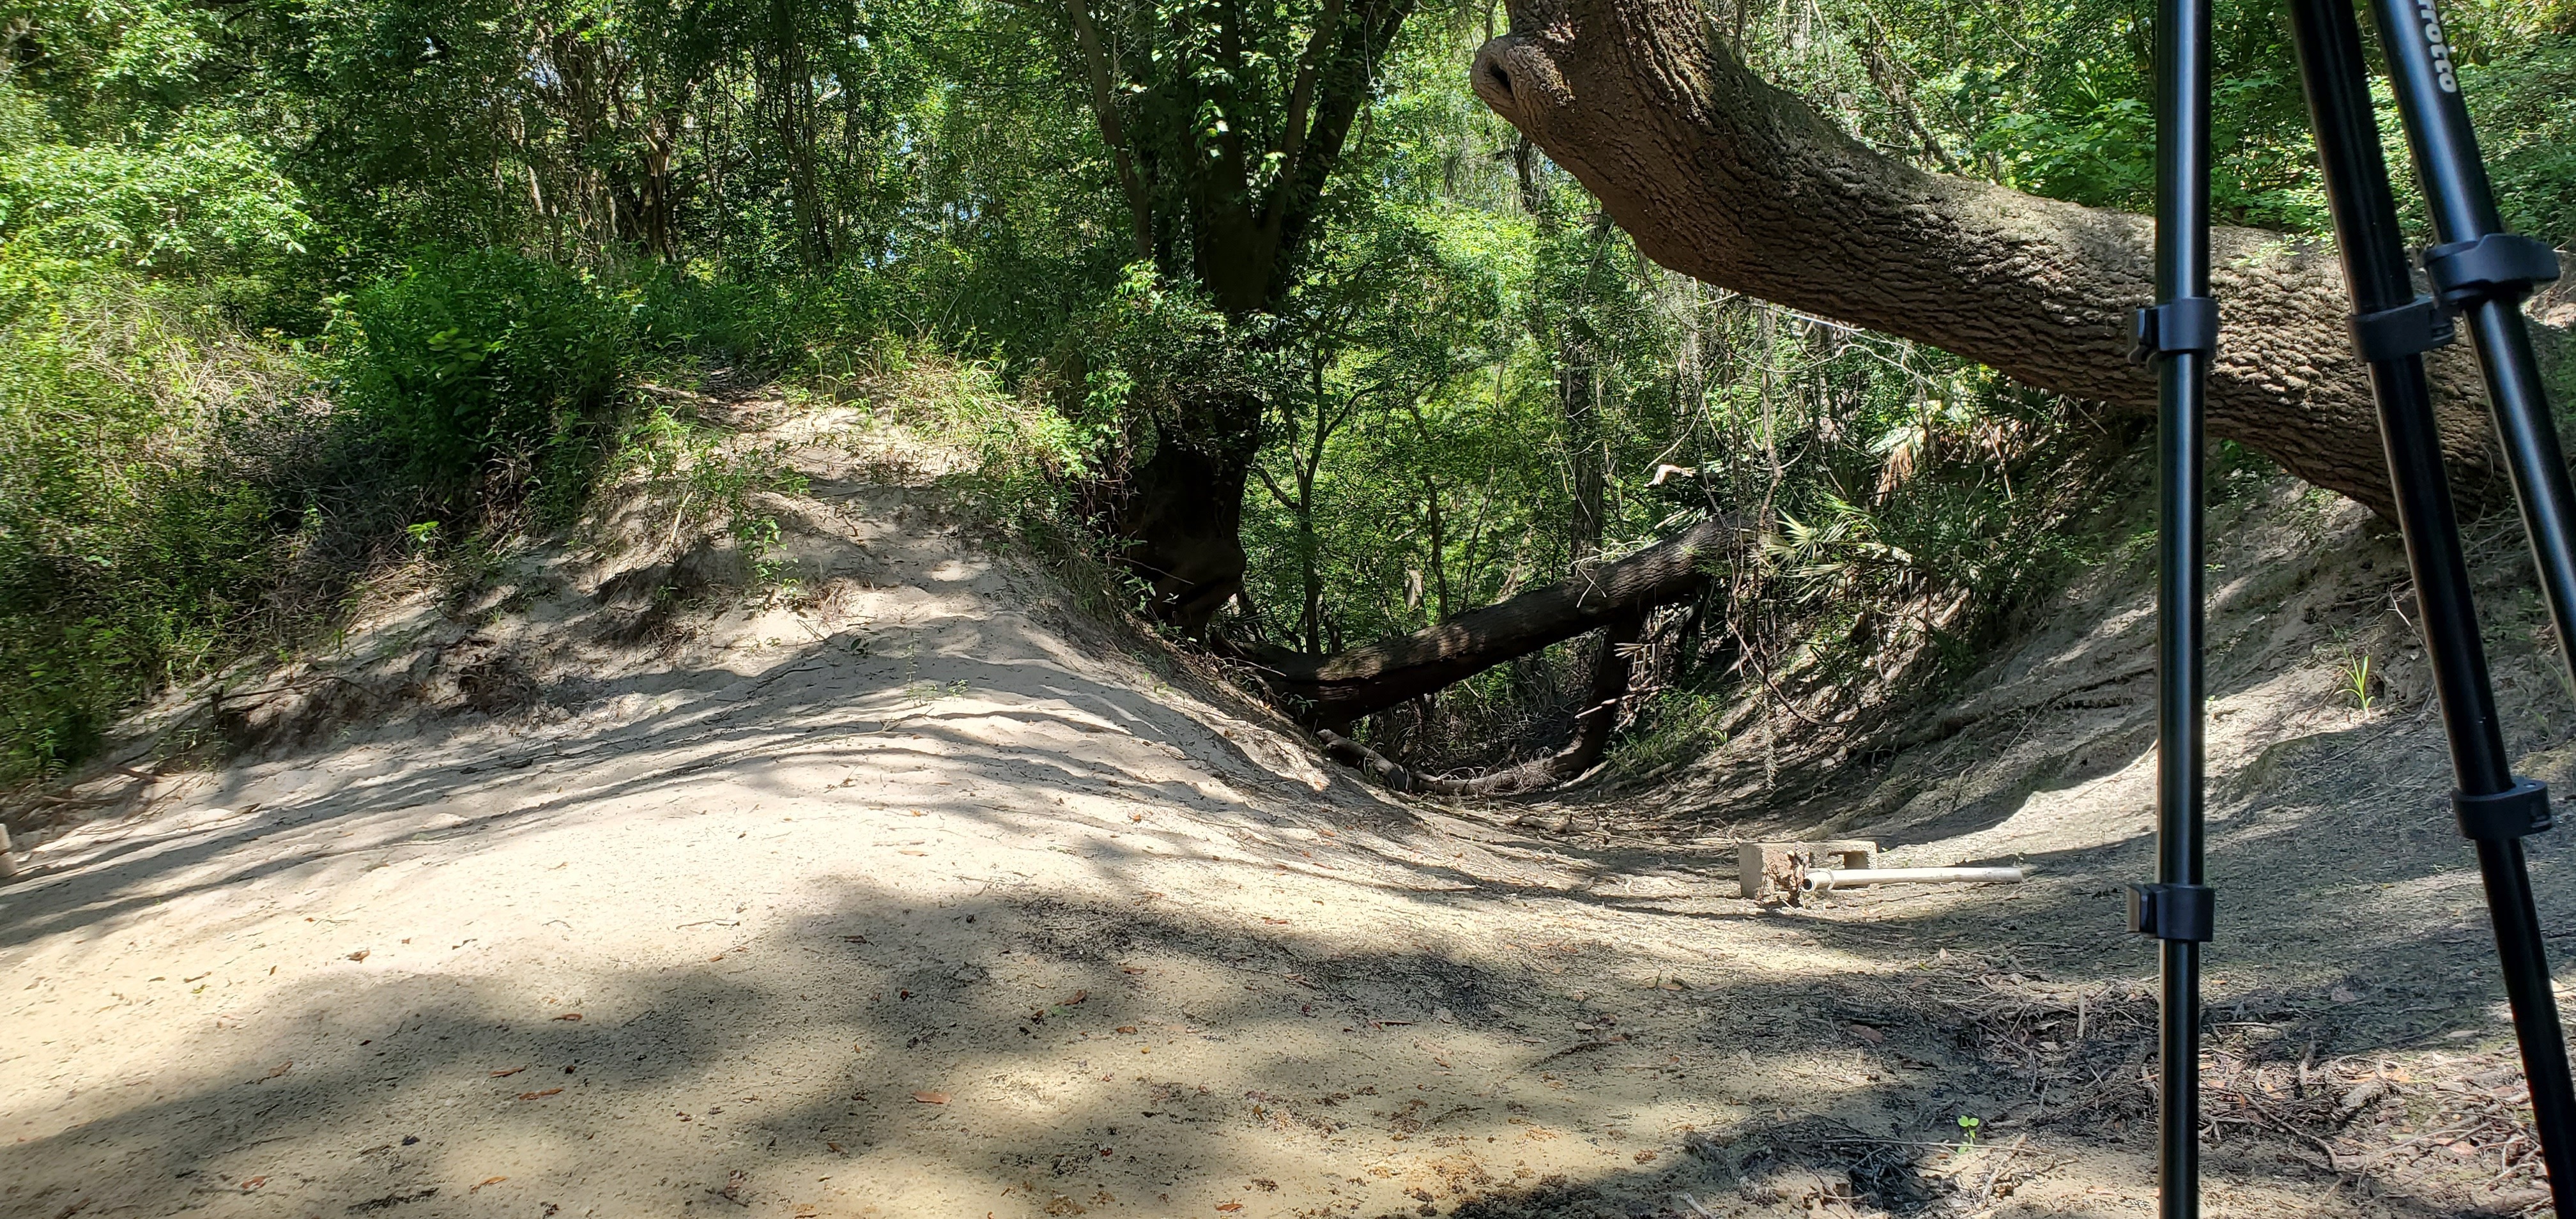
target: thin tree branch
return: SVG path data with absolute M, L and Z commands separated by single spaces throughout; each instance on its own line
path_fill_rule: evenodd
M 1316 80 L 1343 16 L 1343 0 L 1327 0 L 1300 61 L 1288 106 L 1286 125 L 1274 150 L 1281 155 L 1280 182 L 1292 179 L 1305 140 L 1307 120 Z
M 1282 506 L 1297 512 L 1303 512 L 1304 508 L 1301 500 L 1291 498 L 1282 490 L 1268 471 L 1257 463 L 1252 468 L 1254 474 L 1260 482 Z
M 1154 256 L 1152 197 L 1137 172 L 1120 117 L 1106 52 L 1085 0 L 1068 0 L 1068 11 L 1085 66 L 1091 97 L 1091 105 L 1104 142 L 1108 145 L 1122 187 L 1130 206 L 1137 257 L 1149 260 Z

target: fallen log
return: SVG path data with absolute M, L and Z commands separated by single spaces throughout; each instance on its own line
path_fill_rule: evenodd
M 1631 610 L 1604 629 L 1586 702 L 1578 713 L 1570 744 L 1553 754 L 1472 778 L 1448 778 L 1422 775 L 1384 757 L 1376 751 L 1328 729 L 1318 732 L 1328 756 L 1369 774 L 1397 790 L 1456 796 L 1499 796 L 1532 791 L 1569 782 L 1593 768 L 1604 754 L 1633 673 L 1633 646 L 1642 634 L 1645 609 Z
M 1234 655 L 1253 664 L 1274 692 L 1309 724 L 1341 733 L 1357 718 L 1455 683 L 1491 667 L 1555 644 L 1688 597 L 1706 582 L 1712 561 L 1733 552 L 1743 531 L 1732 517 L 1707 520 L 1677 536 L 1623 558 L 1582 569 L 1573 577 L 1451 618 L 1421 631 L 1324 656 L 1264 646 L 1237 647 Z

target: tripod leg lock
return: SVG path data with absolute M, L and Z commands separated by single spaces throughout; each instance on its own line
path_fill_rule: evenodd
M 2163 356 L 2183 352 L 2195 352 L 2205 356 L 2214 354 L 2218 329 L 2218 304 L 2212 297 L 2182 297 L 2136 312 L 2132 347 L 2128 355 L 2132 363 L 2148 363 Z
M 2374 363 L 2418 355 L 2453 342 L 2457 331 L 2449 313 L 2432 297 L 2421 295 L 2408 304 L 2353 316 L 2350 326 L 2358 350 L 2364 361 Z
M 2204 885 L 2163 883 L 2128 886 L 2127 900 L 2128 930 L 2165 940 L 2204 942 L 2211 940 L 2214 921 L 2214 889 Z
M 2459 832 L 2472 841 L 2508 841 L 2547 831 L 2553 826 L 2545 783 L 2518 777 L 2514 785 L 2503 792 L 2475 795 L 2454 791 L 2452 801 Z
M 2423 264 L 2434 289 L 2445 303 L 2456 306 L 2489 299 L 2520 301 L 2534 285 L 2559 279 L 2560 270 L 2556 251 L 2538 240 L 2507 233 L 2492 233 L 2475 239 L 2430 247 L 2423 253 Z

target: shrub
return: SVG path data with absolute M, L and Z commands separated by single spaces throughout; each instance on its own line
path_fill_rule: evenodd
M 315 227 L 300 193 L 259 144 L 234 129 L 232 117 L 213 112 L 183 116 L 172 129 L 147 138 L 68 143 L 51 139 L 39 107 L 0 74 L 0 249 L 13 259 L 62 258 L 171 272 L 263 264 L 302 253 Z
M 481 492 L 485 511 L 533 501 L 543 516 L 559 519 L 575 508 L 601 465 L 608 413 L 634 351 L 631 310 L 570 271 L 504 251 L 424 254 L 400 275 L 362 291 L 347 315 L 356 332 L 345 369 L 347 402 L 380 437 L 406 454 L 413 478 L 460 510 Z
M 0 260 L 0 298 L 12 303 L 0 320 L 0 784 L 57 771 L 94 747 L 103 729 L 133 697 L 236 653 L 265 624 L 264 590 L 298 518 L 279 507 L 266 482 L 231 459 L 225 435 L 246 413 L 292 414 L 283 404 L 303 374 L 293 355 L 240 340 L 181 294 L 114 270 L 58 262 L 34 266 Z
M 637 346 L 655 360 L 713 360 L 756 377 L 801 370 L 855 373 L 854 351 L 880 335 L 887 289 L 878 276 L 856 269 L 825 275 L 756 280 L 706 277 L 656 262 L 619 268 L 622 295 L 632 299 Z

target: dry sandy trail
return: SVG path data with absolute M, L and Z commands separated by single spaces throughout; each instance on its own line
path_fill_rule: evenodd
M 530 555 L 477 610 L 415 596 L 352 639 L 346 671 L 437 662 L 465 693 L 509 687 L 498 716 L 423 705 L 152 787 L 137 807 L 44 843 L 0 906 L 0 1212 L 9 1215 L 680 1215 L 847 1216 L 1605 1214 L 2138 1214 L 2150 1189 L 2144 1145 L 2015 1132 L 2028 1083 L 1984 1068 L 1936 1003 L 1951 960 L 2026 902 L 2044 924 L 2076 893 L 2047 885 L 1904 898 L 1906 927 L 1739 901 L 1718 843 L 1543 839 L 1386 797 L 1320 765 L 1293 733 L 1147 642 L 1083 618 L 1035 567 L 981 546 L 875 455 L 807 444 L 812 493 L 781 503 L 807 598 L 697 589 L 678 610 L 618 608 L 639 579 L 687 584 L 688 571 Z M 2240 1213 L 2302 1213 L 2316 1177 L 2232 1185 Z M 1986 1114 L 1986 1144 L 1960 1152 L 1958 1114 Z
M 98 821 L 42 846 L 33 875 L 0 891 L 0 986 L 11 1034 L 0 1070 L 0 1209 L 12 1214 L 670 1214 L 701 1208 L 774 1214 L 1363 1213 L 1373 1215 L 1561 1172 L 1587 1179 L 1672 1154 L 1683 1130 L 1742 1112 L 1691 1087 L 1670 1059 L 1600 1039 L 1660 974 L 1749 980 L 1738 950 L 1784 933 L 1626 912 L 1632 898 L 1733 888 L 1629 873 L 1405 810 L 1318 766 L 1303 746 L 1137 642 L 1079 620 L 1041 576 L 932 522 L 904 488 L 822 481 L 807 500 L 838 522 L 795 539 L 829 608 L 733 598 L 667 651 L 601 644 L 605 577 L 541 555 L 521 575 L 533 608 L 457 628 L 423 602 L 398 608 L 371 636 L 497 655 L 573 706 L 491 716 L 419 714 L 154 788 L 143 815 Z M 1636 994 L 1582 1008 L 1579 996 L 1624 982 Z M 1571 1070 L 1604 1081 L 1572 1093 L 1557 1078 Z

